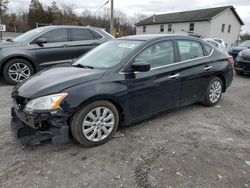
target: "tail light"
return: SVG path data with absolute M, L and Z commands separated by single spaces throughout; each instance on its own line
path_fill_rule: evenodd
M 227 60 L 229 64 L 233 64 L 234 62 L 234 61 L 233 57 L 229 55 L 228 57 L 227 55 Z

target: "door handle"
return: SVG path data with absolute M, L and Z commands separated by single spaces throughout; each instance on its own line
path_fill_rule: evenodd
M 167 78 L 171 79 L 174 79 L 180 76 L 180 74 L 173 74 L 175 75 L 171 75 Z
M 207 71 L 209 70 L 213 67 L 212 66 L 208 66 L 203 69 Z
M 70 47 L 68 46 L 70 45 L 66 44 L 62 46 L 65 48 Z

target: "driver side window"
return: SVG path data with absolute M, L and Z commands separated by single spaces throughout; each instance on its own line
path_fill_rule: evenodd
M 165 42 L 160 42 L 152 45 L 148 47 L 143 51 L 135 58 L 135 62 L 142 61 L 144 61 L 150 64 L 151 65 L 151 69 L 154 68 L 163 66 L 174 63 L 174 51 L 173 42 L 171 41 L 163 41 Z
M 40 39 L 40 37 L 45 38 L 47 39 L 47 43 L 65 42 L 69 41 L 68 40 L 67 29 L 56 29 L 49 31 L 39 37 Z

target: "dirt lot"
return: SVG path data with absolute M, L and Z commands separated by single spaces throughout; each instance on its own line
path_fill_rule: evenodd
M 0 82 L 0 181 L 0 187 L 89 187 L 99 188 L 110 187 L 184 187 L 250 187 L 250 150 L 250 76 L 235 76 L 233 84 L 223 96 L 219 104 L 211 109 L 197 104 L 170 112 L 139 124 L 120 130 L 115 138 L 105 145 L 93 148 L 86 148 L 73 143 L 60 146 L 49 144 L 36 147 L 32 150 L 26 149 L 15 139 L 11 136 L 10 127 L 10 108 L 11 104 L 10 95 L 12 87 Z

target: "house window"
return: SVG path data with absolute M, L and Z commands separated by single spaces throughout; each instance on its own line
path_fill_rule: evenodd
M 194 31 L 194 23 L 190 23 L 189 31 Z
M 225 24 L 222 24 L 221 31 L 222 32 L 224 33 L 225 29 Z
M 146 26 L 143 26 L 143 33 L 147 32 L 146 31 Z
M 162 25 L 164 24 L 160 25 L 160 32 L 164 32 L 164 25 Z
M 231 31 L 231 25 L 228 25 L 228 33 L 232 32 Z
M 168 24 L 168 32 L 172 32 L 172 24 Z

